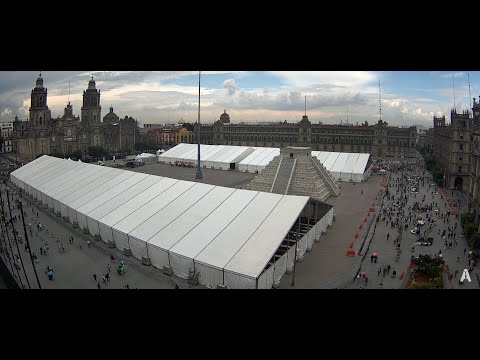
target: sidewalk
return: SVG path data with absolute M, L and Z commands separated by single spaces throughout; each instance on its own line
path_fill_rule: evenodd
M 103 289 L 124 289 L 127 284 L 132 289 L 171 289 L 175 287 L 175 282 L 181 288 L 189 288 L 187 281 L 179 278 L 166 276 L 159 270 L 151 266 L 143 266 L 140 260 L 132 257 L 126 257 L 116 248 L 110 248 L 102 241 L 97 241 L 79 229 L 74 229 L 71 225 L 44 208 L 33 203 L 29 199 L 21 198 L 20 201 L 34 206 L 24 206 L 24 210 L 27 214 L 26 223 L 28 230 L 28 223 L 32 224 L 32 236 L 28 234 L 31 249 L 38 257 L 38 263 L 35 264 L 42 289 L 97 289 L 97 282 L 93 277 L 94 272 Z M 25 242 L 20 245 L 20 255 L 32 289 L 38 288 L 29 254 L 24 248 Z M 123 260 L 127 270 L 125 275 L 116 274 L 117 263 L 112 263 L 109 256 L 111 252 L 117 260 Z M 55 281 L 48 280 L 45 272 L 46 266 L 54 267 Z M 108 273 L 107 264 L 111 266 L 110 281 L 105 285 L 102 281 L 102 275 Z M 40 247 L 44 245 L 47 240 L 50 248 L 48 255 L 40 255 Z M 20 235 L 24 238 L 23 224 L 17 220 L 15 226 Z M 63 244 L 66 252 L 59 252 L 57 248 L 57 236 Z M 39 222 L 45 229 L 37 234 L 36 224 Z M 20 216 L 20 209 L 13 209 L 12 215 Z M 28 289 L 25 276 L 21 270 L 21 279 Z M 71 245 L 68 240 L 69 236 L 74 236 L 74 241 Z M 6 200 L 5 193 L 2 186 L 2 197 Z M 16 245 L 13 253 L 17 253 Z M 86 244 L 90 240 L 90 247 Z M 37 221 L 37 211 L 39 217 Z

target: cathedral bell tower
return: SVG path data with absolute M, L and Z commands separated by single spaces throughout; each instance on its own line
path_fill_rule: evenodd
M 36 86 L 31 92 L 31 105 L 29 109 L 29 121 L 36 126 L 46 126 L 49 124 L 51 117 L 51 112 L 47 105 L 47 88 L 44 88 L 43 83 L 43 79 L 40 74 L 36 81 Z
M 90 81 L 89 81 L 87 90 L 84 90 L 83 95 L 83 105 L 81 109 L 81 121 L 83 125 L 99 124 L 101 121 L 100 91 L 96 89 L 95 80 L 94 82 L 93 75 Z

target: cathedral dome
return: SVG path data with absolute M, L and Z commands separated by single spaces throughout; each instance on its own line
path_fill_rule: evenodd
M 223 123 L 230 123 L 230 118 L 228 114 L 227 115 L 226 110 L 224 110 L 224 112 L 220 117 L 220 121 Z
M 88 84 L 88 89 L 96 89 L 96 84 L 94 78 L 93 80 L 93 75 L 92 77 Z

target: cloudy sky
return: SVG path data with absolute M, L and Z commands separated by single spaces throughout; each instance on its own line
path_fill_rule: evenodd
M 449 114 L 454 102 L 453 81 L 455 85 L 455 104 L 457 110 L 469 108 L 469 94 L 467 73 L 470 77 L 472 98 L 480 95 L 480 72 L 455 71 L 415 72 L 377 72 L 359 71 L 355 72 L 263 71 L 208 71 L 202 72 L 201 87 L 201 122 L 213 123 L 225 109 L 233 122 L 300 121 L 304 111 L 304 97 L 307 96 L 307 111 L 310 121 L 331 124 L 347 121 L 347 107 L 349 123 L 379 120 L 379 94 L 378 81 L 381 80 L 382 119 L 393 125 L 407 126 L 414 125 L 431 126 L 433 115 Z M 111 104 L 119 117 L 132 116 L 142 123 L 173 123 L 182 118 L 190 123 L 197 120 L 198 92 L 198 72 L 178 71 L 155 72 L 143 71 L 59 71 L 43 71 L 44 86 L 48 89 L 48 105 L 54 117 L 61 116 L 69 98 L 73 106 L 74 114 L 79 115 L 82 102 L 82 92 L 86 89 L 92 74 L 101 93 L 102 118 L 107 113 Z M 31 92 L 39 72 L 21 71 L 2 71 L 0 75 L 0 121 L 11 121 L 16 115 L 27 120 Z

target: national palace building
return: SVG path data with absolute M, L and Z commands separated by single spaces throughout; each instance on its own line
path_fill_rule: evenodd
M 266 146 L 270 147 L 307 146 L 313 150 L 326 151 L 368 153 L 381 157 L 416 157 L 416 139 L 417 131 L 415 126 L 409 127 L 393 127 L 380 120 L 374 125 L 363 124 L 358 126 L 350 125 L 338 125 L 312 124 L 305 114 L 299 123 L 280 122 L 276 123 L 250 124 L 245 123 L 231 124 L 229 115 L 225 111 L 214 124 L 201 124 L 201 144 L 213 144 L 247 146 Z

